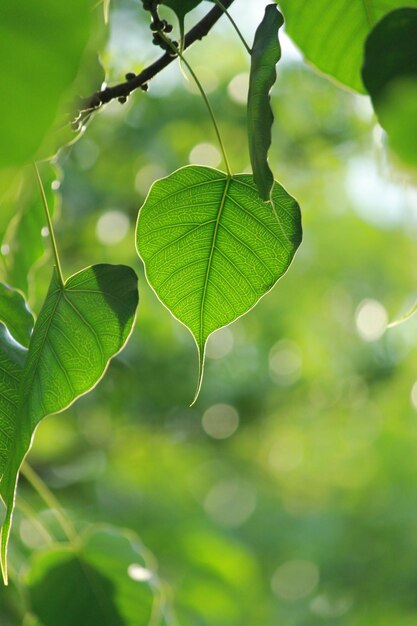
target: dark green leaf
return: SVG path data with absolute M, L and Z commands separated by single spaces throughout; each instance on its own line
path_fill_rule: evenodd
M 27 306 L 26 302 L 21 293 L 5 284 L 0 283 L 0 320 L 7 328 L 9 332 L 18 343 L 25 347 L 28 347 L 34 323 L 34 319 L 32 314 Z
M 151 623 L 159 626 L 162 618 L 163 607 L 157 574 L 150 569 L 145 559 L 145 552 L 138 538 L 132 533 L 122 532 L 109 526 L 91 531 L 81 538 L 81 545 L 78 549 L 55 546 L 37 554 L 32 558 L 26 580 L 33 612 L 41 621 L 44 626 L 124 626 L 147 626 Z
M 405 5 L 403 0 L 282 0 L 279 3 L 285 17 L 287 32 L 305 55 L 317 68 L 335 78 L 342 83 L 360 92 L 364 91 L 360 74 L 363 57 L 363 48 L 366 37 L 378 21 L 388 12 Z M 416 0 L 411 0 L 405 4 L 417 6 Z
M 186 14 L 196 7 L 203 0 L 162 0 L 161 4 L 165 5 L 172 9 L 180 20 L 183 20 Z
M 181 41 L 183 41 L 184 33 L 184 23 L 186 14 L 192 10 L 203 1 L 201 0 L 162 0 L 160 3 L 172 9 L 175 13 L 178 19 L 180 30 Z
M 253 307 L 263 295 L 269 291 L 288 268 L 301 239 L 301 224 L 298 203 L 276 182 L 272 191 L 273 204 L 261 202 L 252 176 L 241 174 L 229 178 L 225 173 L 208 167 L 188 166 L 155 183 L 139 213 L 137 229 L 137 249 L 144 262 L 147 278 L 159 298 L 177 319 L 189 328 L 196 342 L 199 354 L 199 376 L 195 400 L 198 395 L 202 379 L 206 341 L 211 333 L 233 321 Z
M 19 386 L 18 398 L 9 396 L 5 388 L 3 400 L 7 409 L 0 416 L 0 428 L 8 436 L 3 439 L 3 453 L 0 459 L 0 494 L 7 508 L 6 519 L 1 530 L 1 564 L 5 580 L 7 576 L 6 556 L 17 478 L 21 464 L 30 447 L 34 431 L 37 425 L 45 416 L 62 411 L 83 394 L 89 391 L 104 375 L 110 359 L 123 348 L 133 327 L 138 298 L 136 274 L 126 266 L 96 265 L 79 272 L 68 279 L 63 288 L 54 272 L 46 299 L 35 325 L 21 381 L 15 371 L 13 378 Z M 12 384 L 7 377 L 6 384 Z
M 402 8 L 388 14 L 377 24 L 368 37 L 365 46 L 365 58 L 362 73 L 364 83 L 370 95 L 381 124 L 386 130 L 393 146 L 406 161 L 417 164 L 416 134 L 417 130 L 417 8 Z
M 374 104 L 376 105 L 383 100 L 393 83 L 402 79 L 411 79 L 417 80 L 417 9 L 409 8 L 402 8 L 388 14 L 379 22 L 369 35 L 365 44 L 365 57 L 362 72 L 364 84 L 371 97 Z
M 274 117 L 271 109 L 269 93 L 276 79 L 276 71 L 275 67 L 281 56 L 281 50 L 278 38 L 278 31 L 284 22 L 283 17 L 274 4 L 266 6 L 264 17 L 256 32 L 252 49 L 247 111 L 249 147 L 253 176 L 258 188 L 260 197 L 266 201 L 270 199 L 270 195 L 274 182 L 273 174 L 269 167 L 267 158 L 269 148 L 271 144 L 271 130 Z

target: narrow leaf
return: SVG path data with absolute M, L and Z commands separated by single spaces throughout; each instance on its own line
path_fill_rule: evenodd
M 178 170 L 168 177 L 154 183 L 144 204 L 139 213 L 137 228 L 137 250 L 145 265 L 147 280 L 161 301 L 191 332 L 197 345 L 199 356 L 199 375 L 195 401 L 199 393 L 203 374 L 205 345 L 210 333 L 232 322 L 252 308 L 264 294 L 268 292 L 289 267 L 302 236 L 300 212 L 297 202 L 276 182 L 271 193 L 274 206 L 260 200 L 256 185 L 251 175 L 241 174 L 231 177 L 220 171 L 206 167 L 189 166 Z
M 1 530 L 1 565 L 4 579 L 7 580 L 6 554 L 13 510 L 16 484 L 20 467 L 31 446 L 32 438 L 37 425 L 45 416 L 62 411 L 97 384 L 104 374 L 111 358 L 123 348 L 133 327 L 138 298 L 136 274 L 129 267 L 104 265 L 90 267 L 74 275 L 62 286 L 54 272 L 46 299 L 35 326 L 20 382 L 15 371 L 13 376 L 19 384 L 18 399 L 5 394 L 4 400 L 7 404 L 7 411 L 0 414 L 0 430 L 8 434 L 3 441 L 3 454 L 0 460 L 0 495 L 7 508 L 6 519 Z
M 34 318 L 28 307 L 24 298 L 21 293 L 5 284 L 0 283 L 0 320 L 7 328 L 9 332 L 18 343 L 25 347 L 28 347 L 34 323 Z
M 258 188 L 260 197 L 265 201 L 269 200 L 274 181 L 273 173 L 269 167 L 267 157 L 271 142 L 271 130 L 274 118 L 270 104 L 270 91 L 276 80 L 276 71 L 275 67 L 281 56 L 281 49 L 278 38 L 278 31 L 285 21 L 274 3 L 266 7 L 264 17 L 255 34 L 254 43 L 252 48 L 247 110 L 249 150 L 254 179 Z

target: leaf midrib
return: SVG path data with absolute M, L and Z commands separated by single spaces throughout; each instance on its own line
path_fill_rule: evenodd
M 20 398 L 22 398 L 18 405 L 17 415 L 19 415 L 29 394 L 27 389 L 32 387 L 37 371 L 37 367 L 46 343 L 47 342 L 51 325 L 55 316 L 56 311 L 63 295 L 65 287 L 64 286 L 60 286 L 57 298 L 47 324 L 46 331 L 45 329 L 41 344 L 34 361 L 35 364 L 32 368 L 32 374 L 29 381 L 25 381 L 24 373 L 22 377 L 21 390 Z M 28 353 L 25 365 L 26 365 L 29 354 Z
M 371 0 L 362 0 L 365 11 L 365 12 L 369 27 L 372 28 L 374 25 L 376 21 L 374 17 L 373 11 L 371 7 Z
M 200 324 L 199 349 L 201 350 L 204 344 L 203 322 L 204 314 L 204 310 L 207 291 L 212 262 L 219 228 L 220 220 L 226 200 L 231 180 L 231 176 L 226 176 L 222 198 L 219 207 L 213 234 L 209 258 L 207 265 L 207 267 L 200 308 Z

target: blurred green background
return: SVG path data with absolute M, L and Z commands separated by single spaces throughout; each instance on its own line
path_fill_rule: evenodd
M 78 526 L 91 522 L 104 522 L 134 530 L 156 559 L 175 611 L 167 623 L 187 626 L 414 626 L 417 622 L 417 319 L 386 331 L 386 324 L 410 308 L 416 296 L 417 193 L 410 174 L 400 170 L 384 151 L 384 135 L 376 123 L 367 97 L 347 93 L 308 67 L 286 36 L 272 98 L 275 120 L 270 161 L 276 177 L 301 204 L 305 239 L 287 275 L 248 315 L 209 338 L 205 378 L 199 402 L 190 408 L 197 375 L 197 354 L 191 335 L 164 309 L 146 283 L 134 246 L 135 219 L 152 182 L 189 162 L 219 166 L 220 156 L 204 105 L 193 85 L 185 80 L 176 62 L 152 82 L 148 93 L 136 93 L 127 104 L 112 103 L 92 119 L 81 139 L 60 153 L 62 203 L 56 229 L 67 275 L 95 262 L 128 263 L 139 273 L 140 302 L 136 329 L 126 349 L 112 363 L 102 383 L 63 415 L 49 417 L 39 426 L 29 460 Z M 235 172 L 248 170 L 245 110 L 248 57 L 226 19 L 188 53 L 188 58 L 208 92 Z M 151 61 L 158 52 L 150 44 L 147 25 L 133 1 L 119 0 L 111 6 L 109 46 L 103 56 L 110 84 Z M 0 595 L 0 626 L 22 625 L 18 571 L 45 541 L 33 520 L 17 510 L 10 551 L 12 585 Z M 265 7 L 252 0 L 242 16 L 238 6 L 230 10 L 250 42 Z M 50 260 L 37 268 L 31 302 L 38 311 L 51 271 Z M 34 491 L 21 478 L 20 491 L 47 526 L 55 523 Z M 194 20 L 207 9 L 193 12 Z

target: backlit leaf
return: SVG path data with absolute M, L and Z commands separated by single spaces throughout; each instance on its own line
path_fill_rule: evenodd
M 247 107 L 248 127 L 249 149 L 254 179 L 258 187 L 260 197 L 264 200 L 269 200 L 272 187 L 274 183 L 274 178 L 267 161 L 268 150 L 271 144 L 271 129 L 274 119 L 270 104 L 270 91 L 276 79 L 276 71 L 275 67 L 281 56 L 281 50 L 278 38 L 278 31 L 284 21 L 275 4 L 271 4 L 266 7 L 264 17 L 256 32 L 251 54 L 251 64 Z
M 401 0 L 281 0 L 279 3 L 285 17 L 287 32 L 299 47 L 308 60 L 320 70 L 335 78 L 342 83 L 360 92 L 364 91 L 361 76 L 364 43 L 368 34 L 379 20 L 387 13 L 406 4 L 410 6 L 417 6 L 417 0 L 411 0 L 405 3 Z
M 231 177 L 220 171 L 206 167 L 188 166 L 155 183 L 139 213 L 137 228 L 137 249 L 144 262 L 147 279 L 159 298 L 177 319 L 189 328 L 196 342 L 199 354 L 199 374 L 195 402 L 201 386 L 206 341 L 211 333 L 235 320 L 254 306 L 263 295 L 269 291 L 288 268 L 301 239 L 301 223 L 298 203 L 276 182 L 272 191 L 273 204 L 260 201 L 257 188 L 251 175 L 241 174 Z
M 35 325 L 23 371 L 20 378 L 16 369 L 11 380 L 9 367 L 3 366 L 6 385 L 18 385 L 18 396 L 14 395 L 14 389 L 3 394 L 4 410 L 0 415 L 0 429 L 3 434 L 0 461 L 0 495 L 7 508 L 6 519 L 1 530 L 1 564 L 4 577 L 7 581 L 6 553 L 14 504 L 15 489 L 20 466 L 30 448 L 33 435 L 37 425 L 45 416 L 62 411 L 83 394 L 90 390 L 104 375 L 110 359 L 122 349 L 133 327 L 138 298 L 136 274 L 129 267 L 102 264 L 85 269 L 69 278 L 63 288 L 54 272 L 46 299 Z M 8 352 L 3 358 L 16 358 L 20 365 L 22 348 L 15 345 L 16 354 Z
M 72 0 L 68 2 L 57 2 L 53 0 L 44 0 L 40 3 L 33 0 L 22 2 L 0 2 L 0 36 L 1 80 L 4 87 L 0 101 L 0 134 L 3 146 L 8 148 L 0 150 L 0 167 L 24 164 L 33 158 L 56 116 L 61 99 L 76 77 L 90 34 L 92 0 Z
M 9 332 L 18 343 L 25 347 L 28 347 L 34 323 L 34 319 L 32 314 L 28 308 L 25 300 L 21 293 L 5 284 L 0 283 L 0 320 L 7 328 Z
M 27 349 L 15 342 L 3 323 L 0 323 L 0 436 L 0 466 L 2 473 L 7 464 L 10 456 L 10 445 L 14 438 L 16 409 L 19 402 L 19 392 L 22 375 L 27 353 Z

